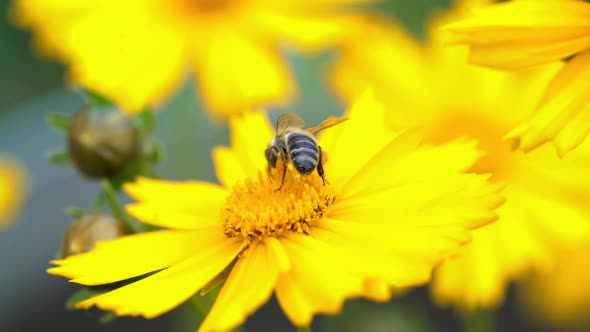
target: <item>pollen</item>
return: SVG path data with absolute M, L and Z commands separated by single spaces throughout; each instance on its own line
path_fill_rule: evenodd
M 328 185 L 323 185 L 321 178 L 315 173 L 305 176 L 300 174 L 288 167 L 284 185 L 278 190 L 281 184 L 281 177 L 276 168 L 269 177 L 259 172 L 257 178 L 252 178 L 234 186 L 232 194 L 227 199 L 222 215 L 222 221 L 225 234 L 229 237 L 241 236 L 247 241 L 271 236 L 276 237 L 292 232 L 307 234 L 315 221 L 323 216 L 335 200 L 334 190 Z

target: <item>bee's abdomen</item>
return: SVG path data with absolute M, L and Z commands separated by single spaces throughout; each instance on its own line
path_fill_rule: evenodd
M 318 164 L 319 160 L 319 149 L 314 139 L 305 135 L 297 133 L 294 133 L 289 136 L 287 140 L 290 157 L 293 164 L 297 171 L 302 174 L 308 174 L 312 172 Z

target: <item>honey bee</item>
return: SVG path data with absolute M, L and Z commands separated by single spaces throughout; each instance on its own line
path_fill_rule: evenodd
M 297 172 L 303 175 L 308 175 L 316 168 L 325 186 L 326 182 L 323 166 L 325 164 L 327 155 L 317 143 L 314 135 L 323 130 L 347 120 L 345 117 L 335 118 L 329 118 L 317 125 L 304 130 L 304 122 L 302 118 L 293 113 L 284 113 L 277 119 L 276 134 L 265 151 L 265 155 L 268 163 L 268 170 L 270 173 L 271 168 L 277 168 L 277 163 L 282 161 L 282 173 L 281 184 L 277 191 L 281 189 L 284 184 L 288 162 L 292 163 Z

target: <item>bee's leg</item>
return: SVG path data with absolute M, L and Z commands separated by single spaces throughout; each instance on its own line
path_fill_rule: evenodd
M 286 155 L 282 153 L 281 156 L 281 160 L 283 165 L 284 166 L 276 168 L 278 169 L 282 168 L 282 172 L 281 185 L 274 191 L 279 191 L 283 186 L 284 185 L 287 171 L 287 163 L 288 161 Z
M 323 154 L 320 146 L 318 146 L 319 150 L 319 162 L 316 168 L 318 173 L 322 179 L 324 187 L 328 182 L 325 178 L 325 174 L 323 166 L 324 163 L 322 159 Z

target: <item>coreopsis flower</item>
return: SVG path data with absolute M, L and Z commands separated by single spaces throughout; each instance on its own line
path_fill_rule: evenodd
M 402 287 L 424 283 L 429 279 L 432 267 L 469 239 L 469 230 L 490 222 L 496 217 L 492 210 L 501 203 L 495 188 L 486 181 L 488 176 L 462 173 L 480 156 L 471 143 L 462 140 L 439 146 L 418 146 L 419 136 L 411 132 L 394 137 L 380 119 L 383 113 L 368 94 L 351 108 L 348 121 L 327 130 L 319 139 L 319 144 L 331 157 L 324 170 L 328 181 L 324 186 L 319 174 L 301 175 L 289 167 L 282 188 L 279 173 L 268 175 L 264 152 L 273 136 L 271 126 L 262 113 L 250 113 L 231 120 L 231 147 L 219 147 L 214 150 L 215 169 L 221 185 L 197 181 L 173 182 L 144 178 L 126 186 L 126 191 L 138 201 L 128 206 L 128 212 L 142 221 L 165 229 L 98 243 L 93 251 L 53 262 L 59 266 L 49 269 L 49 273 L 65 276 L 82 285 L 100 285 L 160 271 L 121 288 L 78 303 L 78 307 L 86 308 L 94 306 L 122 315 L 140 315 L 150 318 L 171 310 L 200 290 L 207 290 L 218 281 L 226 280 L 211 310 L 200 327 L 200 331 L 224 331 L 239 325 L 274 293 L 289 319 L 297 326 L 307 326 L 315 313 L 338 313 L 345 298 L 363 296 L 378 300 L 389 300 L 392 286 Z
M 471 244 L 460 251 L 456 258 L 448 260 L 436 272 L 432 287 L 435 299 L 442 304 L 454 304 L 466 310 L 497 305 L 502 301 L 508 284 L 532 270 L 544 268 L 558 258 L 553 255 L 555 249 L 576 245 L 589 239 L 590 211 L 587 203 L 590 196 L 590 178 L 587 173 L 590 162 L 590 142 L 584 144 L 561 161 L 550 149 L 544 147 L 527 154 L 512 149 L 511 143 L 503 138 L 534 105 L 543 88 L 562 64 L 557 63 L 525 73 L 516 74 L 491 70 L 467 64 L 465 48 L 443 46 L 442 38 L 435 30 L 447 18 L 442 18 L 432 27 L 428 44 L 423 47 L 399 27 L 368 23 L 365 29 L 359 29 L 359 35 L 351 35 L 350 42 L 343 46 L 342 57 L 333 68 L 331 79 L 337 91 L 347 97 L 370 84 L 386 106 L 389 126 L 394 129 L 417 126 L 424 127 L 426 142 L 440 144 L 462 137 L 474 139 L 486 155 L 470 168 L 471 172 L 492 174 L 491 181 L 504 187 L 503 194 L 507 202 L 498 209 L 499 220 L 492 225 L 476 230 Z
M 573 248 L 559 253 L 560 258 L 555 265 L 527 280 L 519 294 L 523 309 L 529 313 L 531 318 L 537 323 L 579 331 L 587 330 L 590 325 L 590 283 L 590 270 L 588 266 L 588 257 L 590 257 L 590 245 L 587 244 L 578 248 Z
M 353 14 L 341 12 L 342 7 L 362 3 L 368 0 L 293 1 L 233 0 L 137 0 L 125 1 L 103 0 L 80 1 L 64 0 L 14 0 L 14 16 L 17 23 L 33 30 L 40 50 L 46 55 L 61 60 L 68 65 L 72 80 L 113 100 L 129 112 L 139 112 L 146 106 L 161 102 L 179 86 L 189 72 L 194 73 L 205 108 L 220 116 L 260 104 L 285 104 L 294 96 L 295 88 L 286 59 L 281 54 L 281 47 L 287 44 L 303 50 L 313 50 L 328 46 L 346 30 L 352 28 Z
M 6 159 L 0 159 L 0 230 L 10 225 L 24 198 L 25 190 L 25 174 L 22 167 L 17 162 Z
M 524 68 L 572 57 L 555 76 L 532 113 L 524 114 L 526 119 L 506 135 L 525 151 L 529 151 L 551 140 L 555 145 L 559 154 L 563 155 L 578 146 L 590 132 L 590 83 L 587 79 L 590 73 L 590 4 L 584 1 L 570 0 L 517 0 L 492 5 L 475 10 L 470 16 L 446 26 L 446 30 L 452 32 L 452 42 L 468 45 L 470 50 L 470 62 L 495 68 L 510 69 Z

